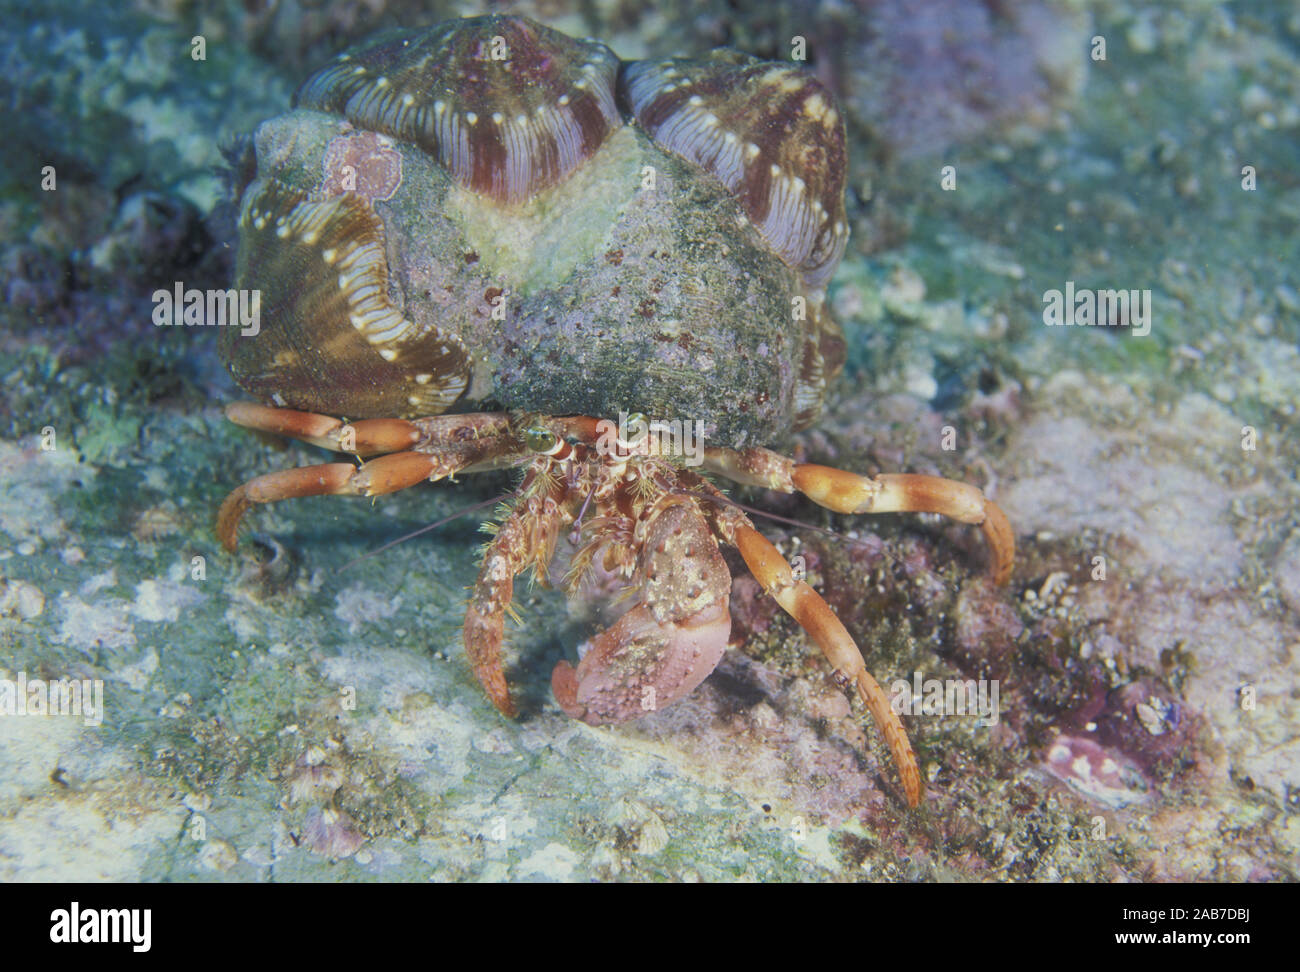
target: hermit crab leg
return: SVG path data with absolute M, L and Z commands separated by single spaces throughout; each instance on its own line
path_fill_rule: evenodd
M 250 402 L 240 402 L 229 405 L 225 410 L 227 418 L 235 424 L 258 431 L 291 437 L 338 452 L 348 452 L 360 455 L 369 455 L 402 451 L 410 448 L 420 441 L 421 431 L 414 423 L 398 419 L 371 419 L 348 423 L 333 417 L 315 413 L 270 407 Z
M 976 487 L 940 477 L 918 474 L 881 474 L 873 479 L 833 468 L 811 464 L 797 464 L 792 472 L 795 487 L 820 505 L 839 512 L 853 513 L 925 512 L 941 514 L 960 521 L 981 526 L 992 552 L 994 583 L 1003 584 L 1009 580 L 1014 561 L 1014 535 L 1005 514 Z
M 816 642 L 832 665 L 838 682 L 845 684 L 852 680 L 884 738 L 897 765 L 909 805 L 918 806 L 922 790 L 919 769 L 904 727 L 880 685 L 867 670 L 860 651 L 845 627 L 822 597 L 808 583 L 795 579 L 792 569 L 776 548 L 754 528 L 748 518 L 737 507 L 727 504 L 719 489 L 700 477 L 682 473 L 683 482 L 719 502 L 712 515 L 714 530 L 721 539 L 737 548 L 754 576 L 765 590 Z
M 236 549 L 238 526 L 246 512 L 254 505 L 289 498 L 350 492 L 347 487 L 358 467 L 350 463 L 331 463 L 284 470 L 259 476 L 243 484 L 230 493 L 223 502 L 218 512 L 216 532 L 224 547 L 232 552 Z
M 530 565 L 548 560 L 563 523 L 563 510 L 553 497 L 534 496 L 523 501 L 496 528 L 495 536 L 486 547 L 479 575 L 466 610 L 463 638 L 466 652 L 476 676 L 494 705 L 505 715 L 513 717 L 517 713 L 502 668 L 501 651 L 504 638 L 504 618 L 513 598 L 514 577 Z
M 992 552 L 994 582 L 1001 585 L 1009 579 L 1014 562 L 1015 542 L 1011 527 L 1003 511 L 974 486 L 940 477 L 916 474 L 882 474 L 872 478 L 821 465 L 800 463 L 763 448 L 737 450 L 708 446 L 704 458 L 705 468 L 738 482 L 786 492 L 801 492 L 818 504 L 840 513 L 932 512 L 981 527 Z
M 439 461 L 437 457 L 413 452 L 402 452 L 380 457 L 358 466 L 348 463 L 332 463 L 288 469 L 258 476 L 237 488 L 224 500 L 218 512 L 217 533 L 225 547 L 233 552 L 236 547 L 239 521 L 252 505 L 292 498 L 329 494 L 375 496 L 404 489 L 435 476 Z
M 904 728 L 882 687 L 867 670 L 859 649 L 842 623 L 818 593 L 806 583 L 795 579 L 791 568 L 775 547 L 751 526 L 736 522 L 729 527 L 730 540 L 738 549 L 756 579 L 816 642 L 835 669 L 837 681 L 854 680 L 860 695 L 885 739 L 899 770 L 908 804 L 914 808 L 920 803 L 921 781 L 917 762 Z
M 387 453 L 357 466 L 350 463 L 328 463 L 273 472 L 249 480 L 227 496 L 218 513 L 217 534 L 228 551 L 236 549 L 238 524 L 252 505 L 292 498 L 327 494 L 376 496 L 404 489 L 423 481 L 435 481 L 460 472 L 494 466 L 502 456 L 512 453 L 515 446 L 506 434 L 509 419 L 488 413 L 462 416 L 443 416 L 411 422 L 398 419 L 372 419 L 346 423 L 330 416 L 239 402 L 226 408 L 228 417 L 237 424 L 265 432 L 286 435 L 336 451 L 365 455 Z

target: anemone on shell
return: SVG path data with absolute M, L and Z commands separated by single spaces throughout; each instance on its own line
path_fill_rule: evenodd
M 622 409 L 705 416 L 709 435 L 733 445 L 773 441 L 814 421 L 845 356 L 842 333 L 825 304 L 824 289 L 846 247 L 844 125 L 828 91 L 796 65 L 760 61 L 736 51 L 717 51 L 703 59 L 624 63 L 597 41 L 574 39 L 522 17 L 489 15 L 383 36 L 342 54 L 299 87 L 292 111 L 262 124 L 254 140 L 257 172 L 242 192 L 237 287 L 263 291 L 262 336 L 251 341 L 223 334 L 226 358 L 240 386 L 275 405 L 354 417 L 413 417 L 489 403 L 550 414 L 616 414 Z M 659 190 L 646 192 L 641 179 L 647 167 L 657 170 Z
M 621 79 L 630 110 L 637 121 L 660 145 L 708 170 L 731 190 L 765 239 L 784 260 L 801 271 L 809 287 L 822 288 L 833 273 L 846 247 L 848 232 L 843 203 L 846 152 L 844 124 L 829 92 L 814 78 L 794 65 L 765 62 L 733 50 L 718 50 L 700 60 L 641 61 L 626 65 Z
M 820 414 L 827 385 L 841 370 L 846 359 L 847 347 L 842 330 L 821 299 L 809 302 L 807 326 L 799 377 L 793 401 L 793 429 L 802 429 L 812 424 Z
M 401 154 L 394 149 L 390 140 L 376 133 L 362 131 L 341 134 L 329 142 L 322 164 L 322 181 L 319 192 L 327 197 L 352 192 L 369 201 L 391 199 L 402 182 Z
M 387 263 L 382 245 L 382 226 L 372 207 L 357 193 L 345 193 L 314 201 L 274 180 L 242 210 L 237 281 L 263 280 L 292 281 L 290 286 L 258 287 L 266 296 L 261 313 L 279 325 L 267 328 L 255 345 L 243 340 L 227 344 L 230 368 L 241 386 L 273 402 L 289 391 L 297 408 L 328 409 L 345 400 L 354 414 L 438 414 L 451 406 L 467 386 L 467 354 L 455 335 L 418 333 L 389 300 Z
M 341 114 L 358 127 L 380 132 L 408 142 L 437 158 L 454 179 L 468 188 L 507 203 L 519 202 L 564 179 L 597 149 L 611 131 L 622 124 L 615 102 L 616 56 L 601 43 L 571 38 L 525 18 L 491 15 L 440 24 L 422 33 L 403 32 L 340 55 L 335 63 L 311 76 L 295 94 L 295 106 Z

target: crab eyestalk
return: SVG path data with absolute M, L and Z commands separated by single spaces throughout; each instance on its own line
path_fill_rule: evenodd
M 559 452 L 564 443 L 553 431 L 540 426 L 531 426 L 523 432 L 523 441 L 526 448 L 531 451 L 543 455 L 554 456 Z

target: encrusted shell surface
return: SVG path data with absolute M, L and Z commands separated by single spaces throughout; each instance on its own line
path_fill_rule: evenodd
M 310 77 L 295 94 L 296 106 L 340 114 L 357 126 L 412 143 L 439 160 L 458 183 L 503 202 L 520 202 L 561 181 L 597 150 L 609 133 L 623 124 L 614 100 L 618 58 L 602 44 L 572 38 L 524 18 L 492 15 L 444 23 L 421 33 L 399 33 L 343 54 L 334 63 Z
M 844 211 L 845 134 L 843 121 L 830 94 L 814 77 L 794 65 L 761 61 L 736 51 L 719 50 L 700 60 L 636 61 L 625 66 L 623 80 L 628 106 L 639 124 L 663 147 L 704 167 L 732 191 L 765 239 L 788 263 L 800 269 L 810 289 L 823 287 L 835 270 L 847 244 L 848 229 Z
M 242 195 L 237 286 L 263 291 L 262 329 L 256 338 L 226 333 L 227 358 L 239 384 L 270 403 L 355 418 L 433 414 L 452 408 L 497 408 L 606 416 L 634 410 L 662 419 L 702 420 L 706 437 L 721 444 L 773 443 L 818 416 L 825 387 L 843 362 L 843 338 L 824 301 L 824 285 L 843 251 L 843 132 L 834 107 L 805 72 L 721 51 L 704 61 L 622 65 L 598 42 L 573 40 L 525 19 L 490 15 L 385 38 L 346 54 L 303 84 L 296 109 L 261 125 L 254 140 L 257 170 Z M 617 105 L 637 111 L 638 124 L 626 124 Z

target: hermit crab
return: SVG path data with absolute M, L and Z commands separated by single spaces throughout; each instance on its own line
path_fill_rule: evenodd
M 923 474 L 864 476 L 792 460 L 768 449 L 818 417 L 826 385 L 843 365 L 844 341 L 825 303 L 825 288 L 846 247 L 844 127 L 830 92 L 800 68 L 723 50 L 698 60 L 622 62 L 602 43 L 571 38 L 524 18 L 493 15 L 383 37 L 343 54 L 301 85 L 292 111 L 259 126 L 241 185 L 236 286 L 261 292 L 261 322 L 256 334 L 226 333 L 223 352 L 237 384 L 260 400 L 228 407 L 233 422 L 368 459 L 263 474 L 234 490 L 218 511 L 218 536 L 233 551 L 240 519 L 253 504 L 316 494 L 377 495 L 465 473 L 517 466 L 523 478 L 495 523 L 466 612 L 463 646 L 482 686 L 501 713 L 515 714 L 502 663 L 503 630 L 517 575 L 529 568 L 543 585 L 559 543 L 570 544 L 569 592 L 595 574 L 620 578 L 630 592 L 626 613 L 590 640 L 577 666 L 561 660 L 551 680 L 564 712 L 594 725 L 628 720 L 672 703 L 698 686 L 717 664 L 730 639 L 730 575 L 717 543 L 735 547 L 760 583 L 817 641 L 841 686 L 855 685 L 892 751 L 909 804 L 920 802 L 921 778 L 904 728 L 845 627 L 710 477 L 806 496 L 844 514 L 929 511 L 983 526 L 998 581 L 1011 570 L 1015 541 L 1004 514 L 975 487 Z

